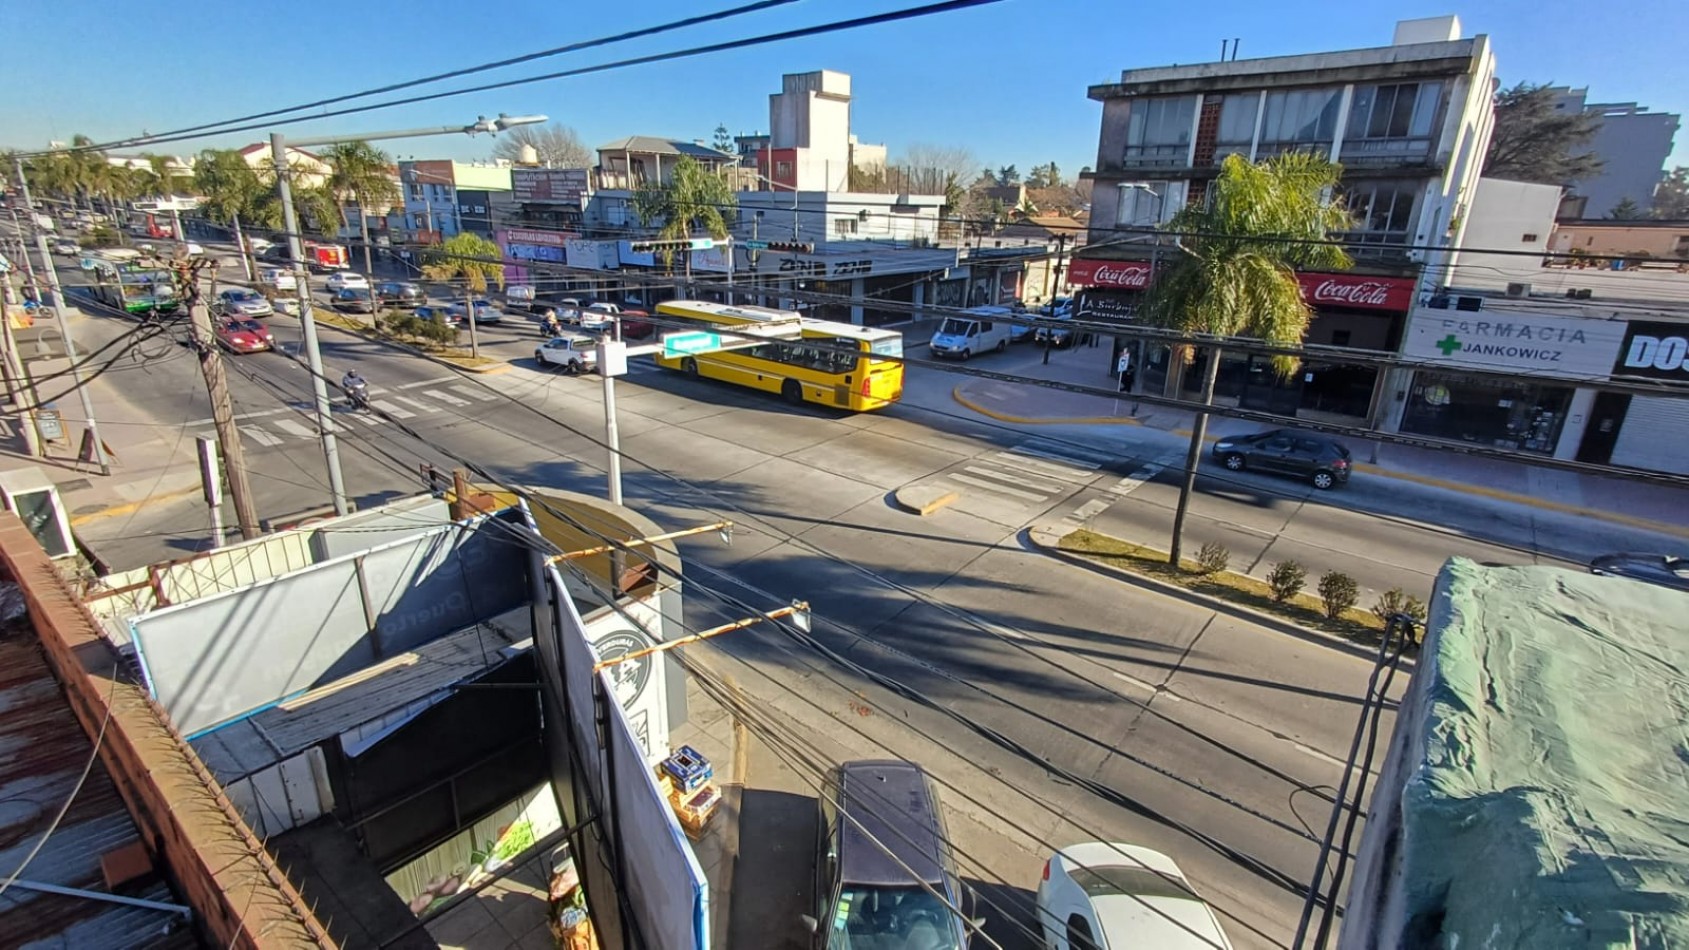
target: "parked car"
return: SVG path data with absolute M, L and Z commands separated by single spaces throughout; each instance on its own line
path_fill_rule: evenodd
M 1036 328 L 1035 341 L 1057 347 L 1069 347 L 1077 341 L 1077 333 L 1071 326 L 1047 325 Z M 1071 310 L 1040 313 L 1045 320 L 1060 321 L 1072 321 Z
M 1011 326 L 997 313 L 986 314 L 970 311 L 971 316 L 947 317 L 933 334 L 929 346 L 930 353 L 936 357 L 953 357 L 964 361 L 979 353 L 992 350 L 1001 351 L 1008 347 Z
M 1326 490 L 1348 481 L 1352 468 L 1350 451 L 1341 443 L 1329 437 L 1302 433 L 1284 429 L 1277 429 L 1248 435 L 1222 438 L 1215 443 L 1212 452 L 1214 458 L 1230 471 L 1250 470 L 1290 475 L 1308 480 L 1315 488 Z
M 507 286 L 504 291 L 506 305 L 512 308 L 532 311 L 536 309 L 536 292 L 532 286 L 511 284 Z
M 570 375 L 577 375 L 588 370 L 596 369 L 596 349 L 598 342 L 595 338 L 580 334 L 563 334 L 536 348 L 534 355 L 536 362 L 542 367 L 550 367 L 562 370 Z
M 293 292 L 297 290 L 297 279 L 294 271 L 289 268 L 269 268 L 261 271 L 260 276 L 262 282 L 273 287 L 278 291 Z
M 503 314 L 494 302 L 487 298 L 475 298 L 474 322 L 479 325 L 502 323 Z M 457 323 L 462 323 L 467 311 L 467 305 L 461 300 L 448 305 L 446 310 L 453 314 Z
M 1678 590 L 1689 591 L 1689 558 L 1671 555 L 1630 553 L 1618 553 L 1597 557 L 1589 564 L 1590 571 L 1596 574 L 1626 577 Z
M 333 305 L 335 309 L 345 312 L 354 313 L 374 313 L 377 307 L 370 288 L 347 287 L 334 294 Z
M 1230 950 L 1231 945 L 1211 907 L 1196 893 L 1175 863 L 1163 853 L 1135 845 L 1094 842 L 1065 847 L 1046 862 L 1035 898 L 1047 950 L 1098 950 L 1102 948 L 1156 948 L 1160 950 Z
M 820 792 L 814 913 L 803 917 L 815 948 L 860 947 L 920 948 L 924 950 L 962 950 L 968 946 L 970 932 L 984 923 L 962 918 L 971 905 L 955 867 L 935 785 L 918 765 L 903 760 L 846 762 L 830 771 Z
M 274 349 L 273 336 L 266 326 L 257 320 L 237 318 L 220 321 L 215 329 L 216 338 L 219 344 L 233 353 L 250 353 Z
M 369 283 L 366 277 L 359 272 L 344 270 L 337 270 L 327 278 L 326 285 L 328 291 L 337 294 L 343 290 L 353 288 L 369 289 Z
M 219 292 L 216 302 L 216 309 L 221 314 L 233 317 L 251 317 L 270 316 L 274 311 L 274 307 L 269 300 L 257 292 L 244 288 L 230 288 Z
M 78 257 L 82 254 L 82 249 L 77 241 L 71 240 L 61 240 L 56 242 L 53 247 L 53 253 L 62 256 Z
M 414 309 L 426 303 L 426 294 L 418 284 L 406 282 L 391 281 L 378 284 L 375 290 L 377 298 L 383 306 L 405 309 Z
M 443 323 L 449 326 L 460 327 L 463 323 L 463 313 L 461 307 L 455 310 L 449 307 L 427 306 L 419 306 L 414 310 L 414 315 L 423 320 L 432 320 Z

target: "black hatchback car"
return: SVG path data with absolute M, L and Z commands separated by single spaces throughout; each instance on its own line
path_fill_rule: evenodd
M 890 950 L 964 950 L 981 921 L 965 921 L 958 911 L 966 912 L 964 888 L 956 871 L 934 783 L 918 765 L 900 759 L 847 762 L 830 771 L 819 798 L 818 839 L 814 916 L 803 917 L 816 950 L 867 948 Z
M 426 295 L 420 286 L 409 282 L 389 281 L 378 284 L 375 289 L 376 298 L 383 306 L 407 309 L 414 309 L 426 303 Z
M 1249 470 L 1294 476 L 1307 480 L 1317 489 L 1325 490 L 1347 482 L 1352 470 L 1351 452 L 1342 443 L 1328 437 L 1280 429 L 1247 435 L 1221 438 L 1213 447 L 1213 457 L 1231 472 Z

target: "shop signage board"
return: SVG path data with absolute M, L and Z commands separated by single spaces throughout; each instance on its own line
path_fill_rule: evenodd
M 1150 262 L 1075 259 L 1071 264 L 1068 274 L 1068 284 L 1075 286 L 1090 286 L 1129 289 L 1143 289 L 1149 286 L 1151 275 Z
M 1536 374 L 1576 378 L 1605 377 L 1612 372 L 1627 334 L 1625 321 L 1501 311 L 1467 311 L 1421 308 L 1414 311 L 1403 341 L 1402 355 L 1410 359 L 1490 371 L 1521 371 Z
M 589 173 L 587 169 L 519 169 L 512 169 L 512 197 L 517 203 L 532 204 L 565 204 L 579 207 L 588 188 Z
M 1413 306 L 1416 286 L 1412 279 L 1353 274 L 1321 273 L 1304 272 L 1296 274 L 1306 301 L 1314 307 L 1338 307 L 1406 312 Z
M 1613 375 L 1683 382 L 1689 382 L 1689 323 L 1680 323 L 1649 321 L 1629 321 L 1623 342 L 1612 369 Z

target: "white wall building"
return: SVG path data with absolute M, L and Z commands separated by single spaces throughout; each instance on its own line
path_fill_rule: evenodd
M 1511 286 L 1517 296 L 1526 296 L 1544 276 L 1543 255 L 1547 254 L 1563 187 L 1482 177 L 1476 187 L 1464 231 L 1464 249 L 1445 282 L 1450 287 L 1507 291 Z M 1482 250 L 1506 251 L 1510 253 L 1486 253 Z

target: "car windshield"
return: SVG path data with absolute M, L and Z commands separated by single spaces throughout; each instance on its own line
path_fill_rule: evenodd
M 903 354 L 902 335 L 897 335 L 870 341 L 870 352 L 876 356 L 900 358 Z
M 831 921 L 824 922 L 829 931 L 828 950 L 961 950 L 956 940 L 952 910 L 932 891 L 925 887 L 847 887 L 842 890 Z
M 943 335 L 952 336 L 966 336 L 973 325 L 973 321 L 962 320 L 955 318 L 947 318 L 941 325 L 938 332 Z
M 265 330 L 261 324 L 255 321 L 231 321 L 227 324 L 227 328 L 231 331 L 241 331 L 257 333 L 261 333 Z
M 350 287 L 339 292 L 339 296 L 344 299 L 358 299 L 367 296 L 367 291 Z
M 240 290 L 226 292 L 226 297 L 233 302 L 252 302 L 261 299 L 259 295 L 251 291 Z

